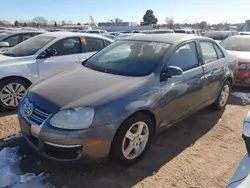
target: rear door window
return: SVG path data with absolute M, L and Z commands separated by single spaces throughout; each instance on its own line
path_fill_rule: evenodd
M 207 64 L 216 60 L 217 60 L 217 54 L 213 45 L 212 42 L 204 41 L 200 41 L 200 45 L 203 59 L 203 61 L 206 65 Z
M 87 50 L 88 52 L 92 52 L 99 51 L 105 47 L 104 41 L 101 39 L 93 38 L 85 37 L 86 42 L 87 46 Z

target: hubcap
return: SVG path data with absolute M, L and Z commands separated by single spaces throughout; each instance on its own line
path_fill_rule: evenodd
M 16 107 L 18 106 L 20 101 L 23 97 L 26 91 L 26 88 L 22 85 L 18 83 L 11 83 L 7 85 L 0 91 L 0 99 L 2 103 L 6 106 L 12 107 Z
M 129 130 L 127 132 L 123 140 L 122 147 L 122 151 L 125 158 L 129 159 L 133 159 L 139 156 L 143 151 L 144 150 L 149 138 L 149 130 L 147 124 L 143 122 L 138 122 L 134 124 L 133 124 Z
M 222 90 L 220 95 L 220 99 L 219 102 L 221 107 L 225 106 L 229 97 L 230 91 L 230 89 L 228 85 L 225 85 Z

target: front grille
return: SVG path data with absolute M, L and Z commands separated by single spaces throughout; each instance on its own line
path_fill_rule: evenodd
M 27 97 L 24 101 L 24 112 L 27 116 L 27 118 L 33 122 L 34 122 L 39 125 L 40 125 L 47 119 L 50 114 L 50 113 L 36 106 L 29 101 Z M 28 110 L 30 110 L 30 114 L 28 114 Z

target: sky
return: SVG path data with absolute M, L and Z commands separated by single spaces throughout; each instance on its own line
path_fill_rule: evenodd
M 212 24 L 222 22 L 239 23 L 243 22 L 247 19 L 250 19 L 250 0 L 171 0 L 1 0 L 0 5 L 0 20 L 8 20 L 12 21 L 19 20 L 32 20 L 35 16 L 40 16 L 44 17 L 48 20 L 57 20 L 55 21 L 63 20 L 77 22 L 89 22 L 89 16 L 92 16 L 95 22 L 105 22 L 116 17 L 120 18 L 124 21 L 131 21 L 140 22 L 147 9 L 152 9 L 155 15 L 158 19 L 158 24 L 165 23 L 165 17 L 173 17 L 175 23 L 191 23 L 205 21 Z

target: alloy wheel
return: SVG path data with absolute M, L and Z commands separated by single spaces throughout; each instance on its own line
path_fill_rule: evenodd
M 220 97 L 219 103 L 221 107 L 224 107 L 226 104 L 228 100 L 230 93 L 230 89 L 228 85 L 224 85 L 224 86 L 221 92 Z
M 16 107 L 18 106 L 26 91 L 26 89 L 22 84 L 16 83 L 11 83 L 4 86 L 0 92 L 0 99 L 2 103 L 6 106 L 12 107 Z
M 146 146 L 149 139 L 149 129 L 147 124 L 143 122 L 138 122 L 134 124 L 133 124 L 130 128 L 126 133 L 122 143 L 122 152 L 124 157 L 129 160 L 134 159 L 140 155 L 142 153 Z

